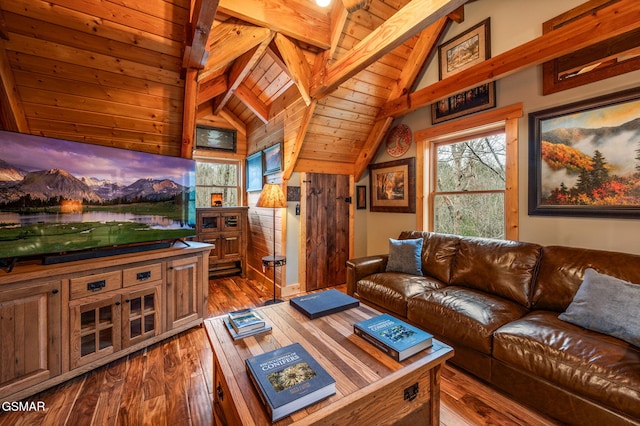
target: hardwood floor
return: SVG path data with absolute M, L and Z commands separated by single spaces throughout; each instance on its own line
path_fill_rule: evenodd
M 37 425 L 51 426 L 117 425 L 190 426 L 213 425 L 212 404 L 212 353 L 204 329 L 197 327 L 164 341 L 29 398 L 27 401 L 44 402 L 46 409 L 42 411 L 24 412 L 8 412 L 0 414 L 0 426 Z M 484 425 L 506 425 L 539 426 L 557 424 L 505 397 L 454 367 L 447 366 L 443 371 L 441 401 L 441 426 Z M 255 282 L 236 277 L 230 277 L 209 281 L 209 316 L 219 315 L 231 310 L 260 305 L 270 297 L 270 290 Z

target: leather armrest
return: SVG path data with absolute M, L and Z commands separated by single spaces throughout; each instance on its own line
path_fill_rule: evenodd
M 350 295 L 354 295 L 356 288 L 356 283 L 361 279 L 369 275 L 385 271 L 388 259 L 388 254 L 370 256 L 352 259 L 347 260 L 346 264 L 347 272 L 347 293 Z

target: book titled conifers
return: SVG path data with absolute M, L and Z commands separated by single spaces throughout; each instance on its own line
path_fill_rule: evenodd
M 359 306 L 359 300 L 335 289 L 331 289 L 290 299 L 290 305 L 303 313 L 307 316 L 312 319 L 331 314 L 344 310 Z
M 272 421 L 274 422 L 290 414 L 336 393 L 335 381 L 323 367 L 298 343 L 294 344 L 246 359 L 245 363 L 248 373 L 267 409 Z
M 365 320 L 354 323 L 354 333 L 368 341 L 386 353 L 397 361 L 401 361 L 423 350 L 432 346 L 432 335 L 408 324 L 388 314 L 381 314 L 381 315 Z

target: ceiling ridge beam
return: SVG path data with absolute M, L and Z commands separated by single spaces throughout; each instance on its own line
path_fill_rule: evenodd
M 510 75 L 529 67 L 543 63 L 579 49 L 640 27 L 640 3 L 635 0 L 620 0 L 620 1 L 555 30 L 484 61 L 464 71 L 409 94 L 403 95 L 391 100 L 384 105 L 378 117 L 380 119 L 387 117 L 399 117 L 444 98 L 454 93 Z
M 309 89 L 311 76 L 311 68 L 303 52 L 296 44 L 278 32 L 275 37 L 275 43 L 286 65 L 287 70 L 297 87 L 307 107 L 311 104 L 311 98 Z
M 254 47 L 235 60 L 229 72 L 228 83 L 227 89 L 223 96 L 214 100 L 213 113 L 217 114 L 223 109 L 234 94 L 238 86 L 243 83 L 246 78 L 252 71 L 263 56 L 269 44 L 276 33 L 271 32 L 269 37 L 265 38 L 259 45 Z
M 352 48 L 348 54 L 337 61 L 330 66 L 326 66 L 321 73 L 315 75 L 312 83 L 311 94 L 313 98 L 320 99 L 326 96 L 341 84 L 417 34 L 424 29 L 464 4 L 468 0 L 412 0 L 406 5 Z
M 259 26 L 266 27 L 294 39 L 299 40 L 322 49 L 329 49 L 329 19 L 328 14 L 322 12 L 312 6 L 300 1 L 264 0 L 220 0 L 219 12 Z

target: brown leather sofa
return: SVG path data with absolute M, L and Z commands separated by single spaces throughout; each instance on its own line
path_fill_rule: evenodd
M 398 239 L 422 238 L 422 276 L 385 271 L 389 255 L 352 259 L 347 262 L 347 291 L 369 305 L 403 318 L 427 331 L 455 348 L 453 363 L 524 403 L 564 423 L 579 425 L 640 425 L 640 348 L 614 337 L 591 331 L 558 319 L 558 315 L 566 310 L 582 282 L 585 269 L 590 268 L 632 283 L 640 283 L 640 255 L 557 246 L 542 246 L 532 243 L 474 238 L 407 230 Z

